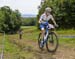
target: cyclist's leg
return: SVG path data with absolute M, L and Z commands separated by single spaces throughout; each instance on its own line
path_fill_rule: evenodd
M 41 24 L 40 26 L 41 32 L 41 38 L 42 40 L 40 44 L 40 47 L 43 47 L 44 45 L 43 38 L 44 40 L 45 29 L 44 25 Z
M 51 24 L 48 24 L 48 29 L 53 30 L 56 28 Z
M 44 38 L 45 30 L 44 25 L 40 25 L 41 33 L 41 38 L 43 39 Z
M 49 24 L 49 28 L 51 32 L 54 32 L 57 36 L 56 30 L 55 32 L 55 27 L 51 24 Z

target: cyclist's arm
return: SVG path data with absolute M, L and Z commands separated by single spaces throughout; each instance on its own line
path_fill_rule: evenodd
M 55 19 L 54 20 L 53 16 L 51 16 L 51 19 L 55 26 L 56 24 L 57 26 Z
M 41 23 L 43 18 L 43 15 L 41 15 L 39 21 L 39 23 Z
M 38 22 L 40 25 L 41 21 L 40 18 Z

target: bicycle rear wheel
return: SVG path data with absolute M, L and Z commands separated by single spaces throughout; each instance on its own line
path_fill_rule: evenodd
M 53 32 L 51 32 L 48 37 L 48 39 L 46 43 L 46 47 L 49 52 L 55 52 L 57 50 L 58 46 L 58 39 L 57 35 Z

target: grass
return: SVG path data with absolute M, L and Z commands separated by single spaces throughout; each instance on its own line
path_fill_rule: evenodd
M 60 36 L 60 34 L 63 35 L 75 35 L 75 30 L 73 29 L 66 29 L 68 30 L 65 29 L 63 30 L 56 30 L 56 31 Z M 22 26 L 21 28 L 25 30 L 23 31 L 27 31 L 27 32 L 32 30 L 33 31 L 37 30 L 37 27 L 35 26 Z
M 70 46 L 70 48 L 75 46 L 75 38 L 60 38 L 59 43 L 63 45 L 67 45 L 69 48 Z
M 2 43 L 2 38 L 3 40 L 2 36 L 3 37 L 1 33 L 0 36 L 0 51 L 1 53 L 2 45 L 1 47 Z
M 11 53 L 19 51 L 18 50 L 18 49 L 15 48 L 19 48 L 17 46 L 12 44 L 9 40 L 6 40 L 5 43 L 5 52 L 10 52 Z
M 24 34 L 23 37 L 24 38 L 31 40 L 37 41 L 38 35 L 40 31 L 36 29 L 38 28 L 35 27 L 29 27 L 29 29 L 25 29 L 24 27 L 24 32 L 28 32 L 29 33 Z M 75 38 L 59 38 L 60 45 L 61 44 L 66 44 L 70 47 L 74 47 L 75 43 Z M 75 30 L 71 29 L 67 29 L 69 30 L 56 30 L 56 32 L 58 33 L 58 37 L 60 35 L 75 35 Z M 29 32 L 29 31 L 30 31 L 31 32 Z
M 73 29 L 69 29 L 67 30 L 57 30 L 57 33 L 63 35 L 75 35 L 75 30 Z
M 6 37 L 5 37 L 5 49 L 4 49 L 5 57 L 6 59 L 8 59 L 8 57 L 9 57 L 9 59 L 19 59 L 19 58 L 22 58 L 23 59 L 23 58 L 26 58 L 26 59 L 33 59 L 33 57 L 35 57 L 33 52 L 32 49 L 34 49 L 34 47 L 35 45 L 32 45 L 34 42 L 37 42 L 38 35 L 40 31 L 39 30 L 37 30 L 37 28 L 35 26 L 30 26 L 30 27 L 22 27 L 23 30 L 23 37 L 22 40 L 19 40 L 19 35 L 18 34 L 14 34 L 14 35 L 8 35 L 6 34 Z M 75 39 L 71 39 L 71 38 L 59 38 L 60 40 L 59 41 L 61 45 L 68 45 L 70 48 L 75 46 Z M 70 35 L 71 34 L 71 35 L 74 35 L 75 34 L 75 30 L 70 29 L 70 30 L 60 30 L 56 32 L 60 35 L 61 34 L 61 35 Z M 0 45 L 2 45 L 2 39 L 3 39 L 3 35 L 2 34 L 0 34 Z M 31 50 L 28 50 L 28 49 L 31 48 Z M 27 41 L 30 41 L 30 42 L 27 42 Z M 31 41 L 34 41 L 31 43 Z M 22 49 L 25 48 L 25 50 Z M 9 57 L 10 54 L 10 57 Z M 28 47 L 30 47 L 28 48 Z M 39 49 L 39 48 L 38 48 Z M 1 51 L 1 50 L 0 50 Z M 30 51 L 30 52 L 29 51 Z M 32 52 L 31 52 L 32 51 Z

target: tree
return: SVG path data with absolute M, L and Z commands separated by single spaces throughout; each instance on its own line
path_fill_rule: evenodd
M 10 7 L 6 6 L 3 7 L 1 7 L 0 10 L 0 25 L 1 23 L 0 27 L 0 31 L 4 31 L 8 33 L 9 32 L 11 32 L 12 33 L 17 31 L 17 29 L 18 31 L 21 25 L 21 16 L 18 10 L 14 11 L 11 10 Z
M 46 7 L 51 7 L 53 11 L 52 10 L 53 15 L 55 18 L 61 29 L 62 28 L 75 28 L 75 22 L 74 24 L 75 20 L 75 17 L 74 19 L 75 15 L 75 0 L 59 0 L 61 1 L 57 0 L 46 0 L 42 6 L 41 4 L 41 9 L 39 10 L 38 19 L 40 16 L 44 11 Z
M 23 18 L 22 21 L 22 25 L 25 26 L 35 26 L 36 24 L 36 18 L 32 17 L 34 18 Z

